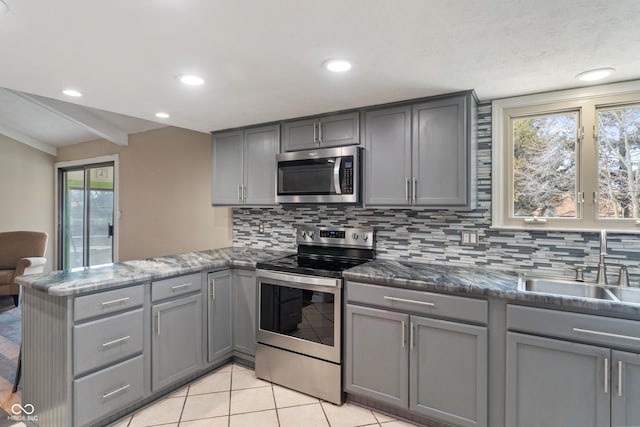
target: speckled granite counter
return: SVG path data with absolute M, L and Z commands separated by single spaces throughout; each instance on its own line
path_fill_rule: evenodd
M 575 309 L 622 314 L 640 319 L 640 304 L 636 304 L 616 301 L 536 293 L 518 290 L 518 274 L 484 268 L 435 265 L 384 260 L 379 259 L 347 270 L 343 276 L 348 280 L 397 287 L 402 287 L 434 292 L 440 292 L 481 297 L 495 297 L 510 300 L 531 302 Z
M 238 247 L 229 247 L 220 249 L 184 253 L 175 255 L 123 262 L 71 271 L 61 271 L 18 277 L 17 282 L 21 285 L 43 291 L 54 296 L 65 296 L 101 290 L 179 275 L 192 273 L 207 269 L 222 269 L 226 267 L 249 268 L 255 268 L 256 263 L 289 255 L 290 253 L 279 251 Z

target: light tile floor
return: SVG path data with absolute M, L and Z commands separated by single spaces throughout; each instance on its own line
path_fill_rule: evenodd
M 340 406 L 321 401 L 315 398 L 256 378 L 253 370 L 237 364 L 229 364 L 198 380 L 113 425 L 113 427 L 147 427 L 151 426 L 174 427 L 346 427 L 366 426 L 404 427 L 413 425 L 356 405 L 347 403 Z

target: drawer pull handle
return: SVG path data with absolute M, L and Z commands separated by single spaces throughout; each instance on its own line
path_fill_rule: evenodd
M 622 361 L 618 361 L 618 396 L 621 397 L 622 395 Z
M 185 284 L 181 284 L 172 286 L 172 290 L 176 290 L 181 288 L 188 287 L 192 285 L 192 283 L 183 283 Z
M 585 329 L 577 328 L 573 328 L 573 331 L 576 332 L 589 334 L 610 337 L 636 341 L 640 341 L 640 337 L 630 336 L 604 332 Z
M 393 301 L 403 302 L 416 304 L 428 306 L 435 306 L 435 303 L 430 302 L 426 302 L 413 300 L 400 298 L 389 296 L 384 296 L 384 300 L 385 299 Z
M 128 340 L 129 338 L 130 340 L 130 336 L 123 336 L 123 337 L 107 342 L 102 344 L 103 348 L 105 348 Z
M 109 305 L 122 303 L 127 301 L 131 298 L 129 297 L 123 297 L 125 298 L 121 298 L 113 300 L 102 302 L 101 306 L 105 306 Z
M 126 384 L 126 385 L 120 387 L 110 392 L 103 395 L 102 398 L 102 399 L 106 399 L 114 395 L 122 392 L 130 388 L 130 384 Z

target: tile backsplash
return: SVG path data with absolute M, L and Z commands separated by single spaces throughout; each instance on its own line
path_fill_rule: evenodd
M 508 270 L 535 269 L 572 276 L 574 266 L 584 266 L 586 280 L 595 278 L 599 249 L 599 234 L 595 233 L 491 230 L 491 103 L 481 103 L 478 112 L 478 149 L 477 154 L 478 208 L 471 212 L 439 211 L 416 209 L 378 209 L 343 206 L 288 206 L 268 208 L 233 208 L 233 246 L 249 245 L 260 247 L 290 250 L 295 250 L 294 224 L 307 224 L 328 227 L 373 227 L 376 231 L 377 258 L 410 260 L 414 262 L 455 265 L 475 265 Z M 614 283 L 617 278 L 617 265 L 628 265 L 632 283 L 640 281 L 640 235 L 610 234 L 608 241 L 608 263 L 610 282 Z M 461 229 L 477 230 L 479 242 L 477 246 L 461 246 Z M 259 233 L 260 223 L 264 224 L 264 233 Z

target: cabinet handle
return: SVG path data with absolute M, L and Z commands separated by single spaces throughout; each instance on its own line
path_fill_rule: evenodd
M 160 334 L 160 311 L 158 311 L 157 316 L 157 334 L 156 334 L 159 338 Z
M 247 186 L 242 186 L 243 190 L 242 194 L 243 196 L 243 200 L 246 200 L 247 198 Z
M 172 286 L 172 288 L 170 289 L 175 290 L 180 289 L 186 287 L 188 287 L 192 285 L 192 283 L 188 282 L 190 283 L 186 283 Z
M 215 300 L 215 290 L 214 283 L 212 280 L 210 283 L 210 289 L 211 299 L 214 300 Z
M 605 357 L 604 362 L 604 393 L 607 394 L 609 390 L 609 363 L 609 359 Z
M 241 184 L 238 184 L 237 186 L 238 196 L 238 200 L 242 201 L 242 196 L 241 192 L 242 194 Z
M 630 336 L 604 332 L 585 329 L 577 328 L 573 328 L 573 331 L 583 333 L 608 337 L 617 338 L 636 341 L 640 341 L 640 337 Z
M 130 299 L 130 297 L 123 297 L 125 298 L 121 298 L 113 300 L 102 302 L 101 304 L 103 307 L 109 305 L 121 303 L 126 301 Z
M 401 322 L 402 334 L 402 344 L 401 348 L 404 349 L 405 347 L 405 332 L 406 326 L 405 321 L 403 321 Z
M 408 201 L 409 201 L 410 184 L 410 180 L 405 177 L 405 200 Z
M 618 361 L 618 396 L 621 397 L 622 395 L 622 361 Z
M 413 349 L 414 347 L 414 325 L 411 321 L 410 323 L 410 349 Z
M 429 302 L 418 301 L 407 299 L 400 298 L 389 296 L 384 296 L 383 298 L 388 300 L 402 302 L 417 304 L 422 305 L 431 306 L 435 306 L 435 303 Z
M 102 398 L 102 399 L 106 399 L 114 395 L 122 392 L 130 388 L 130 384 L 126 384 L 126 385 L 120 387 L 110 392 L 103 395 Z
M 121 342 L 128 341 L 126 340 L 130 339 L 130 336 L 123 336 L 123 337 L 107 342 L 102 344 L 102 347 L 105 348 Z
M 322 123 L 320 122 L 318 122 L 318 144 L 322 144 L 323 137 L 322 132 Z
M 416 202 L 417 202 L 417 178 L 414 177 L 413 182 L 413 201 Z

